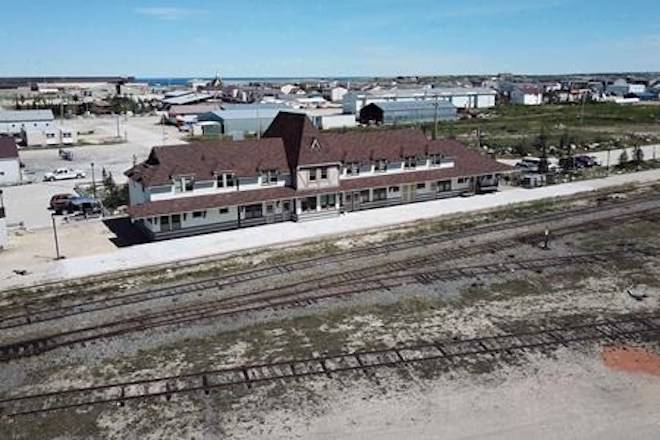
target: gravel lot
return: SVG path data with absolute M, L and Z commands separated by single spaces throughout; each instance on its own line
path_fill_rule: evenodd
M 268 385 L 249 390 L 177 395 L 169 402 L 160 399 L 129 403 L 123 408 L 104 406 L 21 419 L 0 425 L 0 437 L 17 438 L 98 439 L 222 438 L 239 439 L 385 439 L 412 438 L 583 439 L 653 438 L 659 430 L 657 415 L 660 384 L 655 376 L 612 369 L 603 362 L 601 345 L 586 344 L 542 354 L 533 350 L 517 357 L 487 357 L 476 363 L 459 359 L 449 364 L 380 370 L 369 379 L 362 375 Z M 360 350 L 415 342 L 490 335 L 611 318 L 630 313 L 658 313 L 660 309 L 660 263 L 657 255 L 636 255 L 538 271 L 505 271 L 424 285 L 413 283 L 394 290 L 376 292 L 299 307 L 229 317 L 123 336 L 50 352 L 2 365 L 0 395 L 43 391 L 204 370 L 268 360 L 298 358 L 315 353 Z M 2 333 L 7 341 L 144 313 L 149 313 L 250 291 L 376 265 L 386 261 L 403 261 L 439 251 L 448 256 L 427 267 L 441 269 L 479 264 L 495 266 L 512 258 L 534 258 L 617 249 L 619 244 L 660 247 L 660 224 L 649 217 L 556 236 L 549 252 L 524 241 L 512 241 L 511 248 L 452 259 L 450 251 L 492 241 L 500 243 L 512 237 L 496 232 L 426 247 L 312 267 L 266 279 L 245 282 L 228 289 L 213 289 L 128 307 L 88 314 Z M 0 316 L 16 313 L 15 308 L 24 298 L 49 307 L 82 299 L 92 291 L 73 287 L 67 300 L 48 299 L 58 291 L 56 287 L 40 292 L 23 291 L 19 297 L 0 295 Z M 313 249 L 299 249 L 308 253 L 289 255 L 276 250 L 221 262 L 233 268 L 318 255 Z M 177 270 L 158 275 L 117 281 L 118 285 L 98 283 L 99 294 L 127 293 L 137 284 L 177 279 Z M 647 349 L 658 352 L 659 334 L 645 343 Z M 631 288 L 647 296 L 639 302 L 624 292 Z M 354 247 L 375 241 L 375 237 L 352 241 Z M 333 246 L 350 246 L 346 239 Z

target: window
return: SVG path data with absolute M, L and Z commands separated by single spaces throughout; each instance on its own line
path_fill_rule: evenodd
M 325 168 L 321 168 L 321 178 L 322 180 L 326 180 L 328 177 L 328 169 L 324 167 Z
M 277 183 L 278 179 L 278 175 L 277 170 L 264 170 L 266 171 L 262 171 L 261 184 L 264 185 L 273 185 Z
M 426 183 L 418 183 L 416 186 L 417 189 L 426 189 Z
M 447 192 L 451 191 L 451 181 L 449 180 L 445 180 L 447 181 L 441 181 L 437 182 L 438 190 L 438 192 Z
M 387 170 L 387 160 L 383 159 L 379 159 L 374 162 L 374 171 L 377 172 L 386 172 Z
M 320 198 L 320 205 L 322 209 L 335 209 L 336 199 L 336 195 L 334 194 L 329 194 L 327 195 L 321 195 Z
M 415 169 L 416 167 L 417 162 L 415 157 L 413 156 L 406 156 L 404 159 L 404 169 Z
M 373 201 L 387 200 L 387 188 L 379 188 L 373 190 Z
M 464 184 L 466 181 L 466 179 L 464 178 L 458 178 L 457 181 L 458 184 Z
M 257 205 L 253 205 L 245 206 L 244 211 L 245 209 L 245 219 L 249 219 L 260 218 L 263 216 L 262 208 L 262 204 L 255 204 Z
M 433 154 L 429 156 L 430 160 L 430 164 L 433 166 L 438 166 L 442 164 L 443 156 L 439 154 Z
M 235 178 L 234 174 L 228 173 L 222 173 L 217 175 L 217 186 L 218 188 L 233 187 L 235 183 Z
M 310 169 L 309 172 L 309 181 L 316 181 L 317 177 L 317 170 L 315 169 Z
M 363 203 L 370 202 L 370 194 L 369 190 L 365 190 L 360 192 L 360 202 Z
M 356 176 L 360 174 L 360 163 L 358 162 L 353 162 L 345 164 L 345 172 L 347 176 Z
M 47 133 L 46 135 L 47 139 L 51 139 L 55 138 L 55 134 L 53 133 Z
M 400 188 L 396 186 L 393 186 L 389 187 L 389 192 L 392 194 L 398 194 L 400 192 Z
M 219 210 L 219 214 L 227 214 L 229 213 L 229 209 L 227 208 L 220 208 Z
M 194 187 L 194 179 L 191 177 L 184 177 L 182 180 L 182 186 L 184 191 L 187 192 L 193 191 Z
M 193 212 L 193 218 L 199 219 L 200 218 L 206 218 L 206 211 L 195 211 L 197 212 Z
M 303 212 L 317 211 L 316 210 L 317 205 L 317 201 L 316 197 L 309 197 L 301 200 L 301 207 Z

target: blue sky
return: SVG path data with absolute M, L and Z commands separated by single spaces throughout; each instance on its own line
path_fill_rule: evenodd
M 190 0 L 183 1 L 145 0 L 0 0 L 3 24 L 0 28 L 0 75 L 82 75 L 117 74 L 143 76 L 212 76 L 218 71 L 225 77 L 444 74 L 512 72 L 523 73 L 548 73 L 614 71 L 660 71 L 660 1 L 654 0 L 416 0 Z

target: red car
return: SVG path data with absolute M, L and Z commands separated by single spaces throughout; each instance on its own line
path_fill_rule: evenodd
M 78 197 L 74 194 L 56 194 L 51 198 L 50 203 L 50 208 L 57 214 L 61 214 L 62 210 L 66 208 L 70 203 L 73 198 Z

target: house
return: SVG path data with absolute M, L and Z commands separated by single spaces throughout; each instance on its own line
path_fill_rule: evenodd
M 510 97 L 512 104 L 525 105 L 543 105 L 543 92 L 540 87 L 532 84 L 523 84 L 515 86 L 511 92 Z
M 19 156 L 15 140 L 12 137 L 0 136 L 0 186 L 6 186 L 19 184 L 22 181 L 21 176 Z
M 54 116 L 52 110 L 24 110 L 8 111 L 0 110 L 0 134 L 6 134 L 14 136 L 20 135 L 23 130 L 30 130 L 35 129 L 42 130 L 46 130 L 54 127 Z
M 339 86 L 335 86 L 324 90 L 324 96 L 328 101 L 336 103 L 341 102 L 346 94 L 348 93 L 348 89 L 344 87 Z
M 371 130 L 344 133 L 319 131 L 303 113 L 280 112 L 261 138 L 238 141 L 221 140 L 210 142 L 153 148 L 147 160 L 128 170 L 130 205 L 128 211 L 132 221 L 152 239 L 156 240 L 286 221 L 304 221 L 337 216 L 342 213 L 449 197 L 467 193 L 477 193 L 497 190 L 501 174 L 510 172 L 512 168 L 474 151 L 454 140 L 431 141 L 419 130 L 409 128 L 394 130 Z
M 363 107 L 372 103 L 387 102 L 392 101 L 396 102 L 415 101 L 430 101 L 441 100 L 451 102 L 456 108 L 463 109 L 488 108 L 495 107 L 497 92 L 491 89 L 485 88 L 453 87 L 438 87 L 434 88 L 412 89 L 374 89 L 367 91 L 358 91 L 348 92 L 343 98 L 343 113 L 352 113 L 358 115 Z
M 378 124 L 392 125 L 397 124 L 416 124 L 436 121 L 452 121 L 457 119 L 457 109 L 452 103 L 442 100 L 443 101 L 409 101 L 373 103 L 366 106 L 361 109 L 359 119 L 362 124 L 369 124 L 373 123 Z

